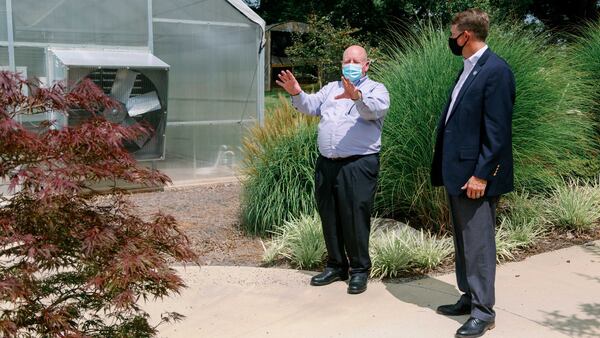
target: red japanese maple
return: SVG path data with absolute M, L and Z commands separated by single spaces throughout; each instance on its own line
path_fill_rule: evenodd
M 169 264 L 173 262 L 195 262 L 197 258 L 173 217 L 159 213 L 150 220 L 140 218 L 117 187 L 115 182 L 126 182 L 150 186 L 162 186 L 171 182 L 167 176 L 157 171 L 141 167 L 122 145 L 150 131 L 142 125 L 125 127 L 114 124 L 101 117 L 99 111 L 114 106 L 114 102 L 88 79 L 69 91 L 61 84 L 43 88 L 10 72 L 0 72 L 0 178 L 9 183 L 12 196 L 0 196 L 0 331 L 3 336 L 113 337 L 150 336 L 156 333 L 156 326 L 150 325 L 148 316 L 137 302 L 150 296 L 160 298 L 179 291 L 185 285 Z M 85 109 L 93 113 L 94 117 L 78 126 L 60 129 L 52 128 L 52 123 L 44 123 L 34 130 L 28 130 L 14 119 L 20 115 L 52 111 L 67 112 L 72 108 Z M 95 187 L 112 182 L 110 194 L 98 192 Z M 162 320 L 179 319 L 178 314 L 167 314 Z M 23 87 L 28 87 L 29 96 L 23 94 Z

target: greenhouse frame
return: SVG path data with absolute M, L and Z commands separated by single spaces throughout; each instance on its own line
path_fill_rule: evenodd
M 186 184 L 203 179 L 236 175 L 236 169 L 242 158 L 242 141 L 248 127 L 262 122 L 264 107 L 264 66 L 265 22 L 241 0 L 0 0 L 0 69 L 20 72 L 23 77 L 39 79 L 44 86 L 63 80 L 69 84 L 91 75 L 111 95 L 124 97 L 125 117 L 132 120 L 151 110 L 163 114 L 164 127 L 156 129 L 153 141 L 140 144 L 138 148 L 153 147 L 151 151 L 142 150 L 135 154 L 141 163 L 162 170 L 172 178 L 175 184 Z M 57 119 L 57 113 L 42 119 Z

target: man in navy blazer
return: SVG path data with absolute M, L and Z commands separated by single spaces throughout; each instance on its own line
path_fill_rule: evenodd
M 489 28 L 489 16 L 480 10 L 471 9 L 457 14 L 452 22 L 449 46 L 453 54 L 464 57 L 464 67 L 460 72 L 439 121 L 431 173 L 433 186 L 444 186 L 447 191 L 454 234 L 457 283 L 463 294 L 456 304 L 439 306 L 438 313 L 451 316 L 470 315 L 469 319 L 457 332 L 456 337 L 479 337 L 495 326 L 495 292 L 494 288 L 496 261 L 495 234 L 496 208 L 500 195 L 513 191 L 514 183 L 512 147 L 512 115 L 515 98 L 515 80 L 509 65 L 489 49 L 485 42 Z

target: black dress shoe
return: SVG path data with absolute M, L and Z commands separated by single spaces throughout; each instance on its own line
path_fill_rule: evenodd
M 348 287 L 347 292 L 350 294 L 359 294 L 367 290 L 368 274 L 364 274 L 360 273 L 362 274 L 356 274 L 351 276 Z
M 310 284 L 314 286 L 322 286 L 330 284 L 336 281 L 344 281 L 348 279 L 348 275 L 347 271 L 341 269 L 331 268 L 328 267 L 321 273 L 312 277 Z
M 471 306 L 466 304 L 463 302 L 459 300 L 456 304 L 447 305 L 443 305 L 438 307 L 436 312 L 439 314 L 449 316 L 458 316 L 467 315 L 471 313 Z
M 483 336 L 487 331 L 493 329 L 495 325 L 494 321 L 485 321 L 475 318 L 471 317 L 457 331 L 456 336 L 458 338 L 474 338 Z

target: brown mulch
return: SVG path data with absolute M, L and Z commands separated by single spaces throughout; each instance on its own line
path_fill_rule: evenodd
M 190 239 L 194 248 L 200 257 L 200 263 L 204 265 L 220 265 L 261 266 L 263 247 L 259 238 L 246 236 L 240 227 L 240 197 L 241 187 L 239 183 L 226 183 L 168 190 L 163 192 L 157 192 L 133 194 L 129 196 L 142 216 L 148 216 L 159 211 L 173 215 L 179 222 L 181 227 Z M 557 230 L 550 232 L 531 247 L 514 252 L 515 261 L 520 261 L 530 256 L 586 243 L 600 239 L 600 226 L 592 231 L 584 233 L 577 233 Z M 447 259 L 442 265 L 427 274 L 436 275 L 453 272 L 454 264 L 452 259 Z M 405 273 L 393 280 L 410 280 L 424 276 L 422 272 Z M 290 267 L 286 264 L 277 264 L 277 267 Z
M 549 232 L 545 237 L 541 238 L 532 246 L 528 248 L 514 252 L 515 257 L 512 261 L 521 261 L 531 256 L 547 252 L 554 251 L 577 245 L 582 245 L 594 241 L 600 240 L 600 227 L 599 227 L 587 232 L 576 232 L 556 230 Z

